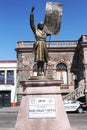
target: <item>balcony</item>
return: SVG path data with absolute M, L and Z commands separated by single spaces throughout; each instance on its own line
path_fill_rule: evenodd
M 47 47 L 56 47 L 69 46 L 77 46 L 78 42 L 78 40 L 63 40 L 59 41 L 46 41 Z M 29 47 L 33 47 L 33 45 L 34 41 L 18 41 L 17 44 L 17 48 L 18 48 L 27 47 L 25 48 Z

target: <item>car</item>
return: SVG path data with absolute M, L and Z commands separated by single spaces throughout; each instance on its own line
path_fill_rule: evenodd
M 79 103 L 82 104 L 83 110 L 87 110 L 87 104 L 82 102 Z
M 75 100 L 64 100 L 64 104 L 66 112 L 74 112 L 83 113 L 83 112 L 85 108 L 84 104 L 85 106 L 85 104 L 79 101 Z

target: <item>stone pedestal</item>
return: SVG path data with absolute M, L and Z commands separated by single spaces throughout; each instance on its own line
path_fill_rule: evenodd
M 19 110 L 15 127 L 15 130 L 71 130 L 71 127 L 66 113 L 65 110 L 63 102 L 61 95 L 60 88 L 60 84 L 62 84 L 58 81 L 53 80 L 49 81 L 30 80 L 28 81 L 22 81 L 21 84 L 23 85 L 24 91 L 22 99 Z

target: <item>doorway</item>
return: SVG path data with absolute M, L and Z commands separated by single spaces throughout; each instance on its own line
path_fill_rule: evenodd
M 10 107 L 11 101 L 11 91 L 0 91 L 0 107 Z

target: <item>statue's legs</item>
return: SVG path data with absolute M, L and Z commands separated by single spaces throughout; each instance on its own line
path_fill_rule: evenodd
M 43 73 L 41 72 L 44 72 L 44 62 L 42 61 L 38 61 L 37 64 L 37 70 L 38 68 L 37 76 L 43 76 Z

